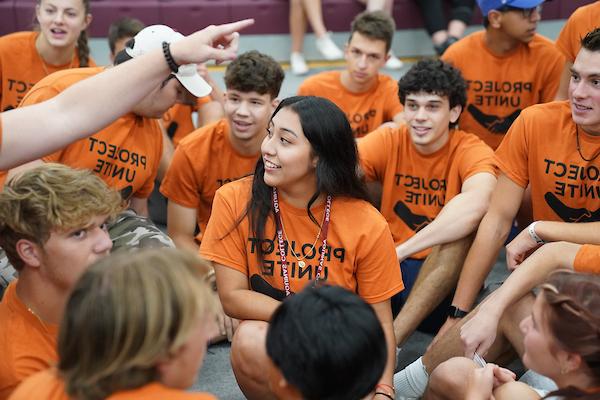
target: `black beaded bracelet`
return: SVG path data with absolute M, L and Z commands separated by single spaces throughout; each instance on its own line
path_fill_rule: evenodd
M 382 395 L 392 400 L 394 400 L 394 396 L 393 398 L 390 394 L 383 392 L 375 392 L 375 395 Z
M 173 73 L 177 73 L 179 69 L 179 65 L 174 60 L 170 50 L 170 43 L 166 42 L 163 42 L 162 45 L 163 53 L 166 61 L 170 69 Z

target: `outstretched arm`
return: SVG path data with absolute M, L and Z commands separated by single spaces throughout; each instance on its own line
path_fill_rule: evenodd
M 40 157 L 96 132 L 128 111 L 163 80 L 170 72 L 161 50 L 156 50 L 143 56 L 122 64 L 72 86 L 54 98 L 42 103 L 5 112 L 0 115 L 3 135 L 0 147 L 0 169 L 6 169 Z M 210 26 L 170 45 L 173 57 L 178 64 L 197 63 L 212 59 L 218 62 L 234 59 L 238 48 L 238 31 L 252 24 L 254 20 L 242 20 L 234 23 L 216 26 Z
M 600 244 L 600 222 L 575 223 L 548 221 L 537 221 L 533 229 L 536 235 L 545 242 L 550 242 L 563 241 L 581 244 Z M 529 233 L 530 227 L 525 227 L 506 247 L 506 258 L 508 269 L 514 269 L 526 259 L 530 252 L 539 246 Z

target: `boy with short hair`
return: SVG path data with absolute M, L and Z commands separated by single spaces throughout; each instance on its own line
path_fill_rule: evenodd
M 215 193 L 218 188 L 228 182 L 253 173 L 257 161 L 260 155 L 260 146 L 266 134 L 271 115 L 278 103 L 277 97 L 285 74 L 280 65 L 270 56 L 255 51 L 251 51 L 241 55 L 228 66 L 225 73 L 225 82 L 226 88 L 224 106 L 226 117 L 214 123 L 198 129 L 183 140 L 176 149 L 173 159 L 161 186 L 161 191 L 169 200 L 167 222 L 169 235 L 173 238 L 177 247 L 186 248 L 196 251 L 209 218 Z M 201 230 L 199 235 L 194 238 L 197 227 Z
M 387 351 L 384 333 L 374 309 L 356 294 L 341 287 L 322 285 L 307 287 L 299 293 L 284 300 L 274 313 L 269 325 L 266 337 L 266 347 L 269 358 L 269 366 L 268 371 L 270 388 L 277 398 L 282 400 L 329 399 L 361 400 L 374 391 L 393 395 L 393 389 L 377 383 L 386 367 Z
M 122 17 L 115 21 L 109 26 L 108 35 L 108 41 L 110 52 L 109 56 L 111 63 L 113 63 L 116 55 L 125 48 L 125 44 L 142 30 L 145 26 L 143 22 L 135 18 L 127 17 Z
M 537 24 L 541 18 L 543 0 L 478 0 L 484 19 L 485 30 L 468 35 L 448 48 L 441 58 L 459 69 L 467 82 L 468 104 L 459 121 L 461 129 L 476 134 L 492 148 L 496 150 L 511 125 L 523 109 L 531 105 L 552 101 L 557 91 L 564 60 L 552 42 L 536 33 Z
M 57 360 L 55 347 L 58 329 L 64 306 L 72 288 L 79 277 L 92 262 L 108 254 L 112 246 L 107 230 L 107 224 L 122 208 L 121 197 L 90 171 L 72 169 L 62 165 L 49 163 L 37 167 L 10 181 L 0 195 L 0 243 L 12 264 L 19 272 L 19 278 L 10 284 L 0 305 L 0 349 L 2 356 L 0 367 L 0 399 L 5 400 L 18 384 L 29 375 L 47 368 Z
M 390 225 L 406 289 L 393 303 L 395 312 L 402 306 L 399 316 L 395 320 L 394 325 L 397 342 L 400 346 L 417 327 L 429 333 L 435 333 L 446 319 L 448 304 L 439 305 L 453 290 L 469 243 L 467 239 L 476 229 L 488 206 L 490 196 L 496 182 L 496 169 L 492 150 L 476 136 L 454 128 L 466 101 L 466 84 L 458 70 L 439 60 L 427 60 L 416 63 L 399 82 L 400 100 L 404 106 L 405 124 L 397 128 L 383 127 L 371 133 L 360 141 L 358 145 L 361 162 L 367 181 L 379 183 L 382 187 L 380 210 Z
M 298 94 L 306 96 L 311 95 L 327 98 L 336 104 L 347 116 L 356 138 L 361 137 L 376 129 L 384 123 L 392 121 L 398 124 L 402 122 L 402 108 L 397 95 L 398 85 L 391 77 L 379 73 L 388 59 L 395 28 L 394 20 L 383 11 L 362 12 L 352 21 L 350 37 L 344 51 L 346 62 L 346 69 L 342 71 L 329 71 L 320 73 L 305 80 L 298 89 Z

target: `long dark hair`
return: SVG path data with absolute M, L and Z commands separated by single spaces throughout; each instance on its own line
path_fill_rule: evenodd
M 282 100 L 271 117 L 271 120 L 281 109 L 288 108 L 294 111 L 299 117 L 303 132 L 312 147 L 313 154 L 318 157 L 316 169 L 317 186 L 307 205 L 307 212 L 311 220 L 319 227 L 319 223 L 310 211 L 311 206 L 321 194 L 329 194 L 335 197 L 341 196 L 369 200 L 365 184 L 358 176 L 358 154 L 355 140 L 349 123 L 344 113 L 332 102 L 323 98 L 311 96 L 295 96 Z M 264 238 L 264 229 L 268 215 L 273 215 L 272 200 L 272 188 L 264 182 L 264 165 L 262 157 L 258 160 L 255 170 L 252 188 L 252 193 L 244 216 L 248 215 L 250 219 L 250 225 L 255 238 L 261 243 Z M 258 255 L 261 259 L 263 255 L 263 248 L 259 246 Z
M 560 271 L 551 275 L 545 284 L 541 285 L 542 292 L 547 305 L 546 313 L 549 329 L 554 337 L 554 341 L 559 347 L 568 352 L 580 355 L 584 363 L 584 367 L 596 386 L 600 385 L 600 276 L 596 275 L 581 274 L 564 271 Z M 573 386 L 569 386 L 553 392 L 546 396 L 561 396 L 567 399 L 578 399 L 585 400 L 600 399 L 600 392 L 597 388 L 591 392 Z

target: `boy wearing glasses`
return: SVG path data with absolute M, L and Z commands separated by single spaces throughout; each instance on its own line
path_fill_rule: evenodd
M 495 149 L 499 146 L 506 133 L 521 111 L 530 105 L 552 101 L 557 91 L 564 62 L 564 58 L 551 41 L 536 33 L 536 28 L 541 16 L 542 4 L 544 0 L 478 0 L 484 19 L 485 30 L 473 33 L 454 44 L 444 54 L 442 59 L 452 64 L 460 70 L 468 84 L 468 105 L 459 120 L 459 127 L 468 132 L 475 133 L 491 147 Z
M 350 37 L 343 53 L 346 61 L 346 69 L 342 71 L 326 71 L 313 76 L 305 80 L 299 88 L 298 95 L 324 97 L 335 103 L 347 116 L 352 128 L 355 137 L 361 137 L 374 130 L 384 123 L 389 122 L 402 123 L 402 106 L 399 101 L 397 84 L 391 77 L 379 73 L 388 59 L 395 28 L 395 24 L 392 18 L 382 11 L 360 13 L 352 22 Z

